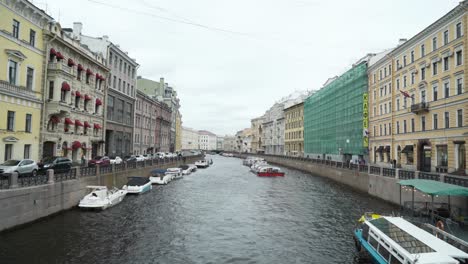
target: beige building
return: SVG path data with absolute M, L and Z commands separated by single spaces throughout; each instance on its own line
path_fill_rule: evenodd
M 199 135 L 198 130 L 182 126 L 182 150 L 196 150 L 200 149 L 199 142 Z
M 300 103 L 292 105 L 284 109 L 285 115 L 285 154 L 291 156 L 303 156 L 304 154 L 304 103 L 300 101 Z
M 389 164 L 393 162 L 403 168 L 426 171 L 467 174 L 466 164 L 468 132 L 468 97 L 465 74 L 467 62 L 466 57 L 467 15 L 468 1 L 463 1 L 451 11 L 407 41 L 403 41 L 393 50 L 369 68 L 370 156 L 372 162 Z
M 177 108 L 175 123 L 176 121 L 175 132 L 176 137 L 175 144 L 175 150 L 177 151 L 181 151 L 182 149 L 182 116 L 179 110 Z
M 264 121 L 264 117 L 262 116 L 252 119 L 251 120 L 251 131 L 252 135 L 251 144 L 251 148 L 253 153 L 263 153 L 264 151 L 262 147 L 263 142 L 262 139 L 262 124 Z

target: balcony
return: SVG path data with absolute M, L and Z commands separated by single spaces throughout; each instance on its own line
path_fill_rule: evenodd
M 45 104 L 47 115 L 58 115 L 63 117 L 71 115 L 70 114 L 70 112 L 72 108 L 72 106 L 64 102 L 56 101 L 50 101 Z
M 17 96 L 23 97 L 34 100 L 40 100 L 36 97 L 36 93 L 32 90 L 27 89 L 26 87 L 13 85 L 6 81 L 0 80 L 0 90 L 4 92 L 6 92 L 12 95 Z
M 49 62 L 48 65 L 48 70 L 59 71 L 60 71 L 67 74 L 72 75 L 73 75 L 73 68 L 66 65 L 60 62 L 57 63 L 53 62 Z
M 422 113 L 424 112 L 428 112 L 429 110 L 429 103 L 425 102 L 421 102 L 423 103 L 415 104 L 411 105 L 411 112 L 415 113 L 416 114 Z

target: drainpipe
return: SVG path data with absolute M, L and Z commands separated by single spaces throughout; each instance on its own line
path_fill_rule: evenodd
M 46 112 L 46 98 L 45 94 L 47 81 L 47 68 L 48 62 L 47 58 L 49 57 L 50 47 L 50 43 L 56 39 L 58 34 L 54 34 L 54 36 L 51 40 L 47 41 L 45 52 L 44 64 L 43 75 L 43 83 L 41 88 L 42 100 L 42 109 L 41 114 L 40 131 L 44 130 L 43 125 L 45 124 Z M 44 139 L 42 133 L 40 132 L 39 139 L 40 139 L 39 148 L 39 155 L 42 160 L 43 152 L 43 143 Z M 51 28 L 53 23 L 51 23 L 53 22 L 49 23 L 49 29 Z M 43 40 L 45 40 L 44 35 L 44 31 L 43 34 Z

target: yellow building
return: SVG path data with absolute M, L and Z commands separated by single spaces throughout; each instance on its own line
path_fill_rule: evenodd
M 295 104 L 284 109 L 285 115 L 285 151 L 286 155 L 293 156 L 303 156 L 304 154 L 304 105 L 302 101 L 301 103 Z
M 262 145 L 262 124 L 264 121 L 264 117 L 262 116 L 252 119 L 251 118 L 251 123 L 252 139 L 251 144 L 252 152 L 255 153 L 261 153 L 263 152 Z
M 389 164 L 394 161 L 398 167 L 415 170 L 467 174 L 466 164 L 468 133 L 468 97 L 465 74 L 468 61 L 465 56 L 467 35 L 467 15 L 468 1 L 463 1 L 451 11 L 412 38 L 402 43 L 369 68 L 370 148 L 371 162 Z
M 0 64 L 8 67 L 6 71 L 0 69 L 0 137 L 2 141 L 0 145 L 0 161 L 11 159 L 31 158 L 38 161 L 39 149 L 40 127 L 42 103 L 44 70 L 43 63 L 45 50 L 42 35 L 43 30 L 53 19 L 44 12 L 29 2 L 24 0 L 16 1 L 0 1 Z
M 176 130 L 175 135 L 176 133 L 175 150 L 177 151 L 181 151 L 182 147 L 182 117 L 179 111 L 177 111 L 176 114 L 176 120 L 175 118 L 176 123 L 175 130 Z

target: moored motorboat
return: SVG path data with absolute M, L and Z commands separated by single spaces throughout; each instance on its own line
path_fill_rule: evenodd
M 258 168 L 257 172 L 257 176 L 264 177 L 269 177 L 284 176 L 285 174 L 280 168 L 268 165 L 266 165 Z
M 150 191 L 152 188 L 151 182 L 149 178 L 145 177 L 141 177 L 133 176 L 134 177 L 129 177 L 129 182 L 125 185 L 124 185 L 122 189 L 126 190 L 130 194 L 141 194 L 145 192 Z
M 179 168 L 181 169 L 182 175 L 187 175 L 191 173 L 191 170 L 189 165 L 180 165 Z
M 171 176 L 173 180 L 174 179 L 180 178 L 184 175 L 182 175 L 182 171 L 181 168 L 168 168 L 166 174 L 167 175 Z
M 257 161 L 256 163 L 255 161 L 251 167 L 251 171 L 255 173 L 257 173 L 260 167 L 267 166 L 268 166 L 268 163 L 265 161 Z
M 152 184 L 156 184 L 161 185 L 166 184 L 172 180 L 172 178 L 170 175 L 166 175 L 167 170 L 165 169 L 155 169 L 150 172 L 151 173 L 149 178 Z
M 195 166 L 197 166 L 197 168 L 207 168 L 209 165 L 207 161 L 205 160 L 200 160 L 195 162 Z
M 380 216 L 375 214 L 367 214 L 360 219 L 358 227 L 354 231 L 354 237 L 357 250 L 371 258 L 374 263 L 382 264 L 389 263 L 409 263 L 426 264 L 433 263 L 450 264 L 465 263 L 468 259 L 468 254 L 407 221 L 401 217 Z
M 190 164 L 188 165 L 191 173 L 195 172 L 197 170 L 197 166 L 194 164 Z
M 110 190 L 105 186 L 88 186 L 86 187 L 92 191 L 82 199 L 81 199 L 78 206 L 81 208 L 97 209 L 101 209 L 103 210 L 107 208 L 115 205 L 121 202 L 124 198 L 127 193 L 127 191 L 123 189 L 121 190 L 114 188 Z

